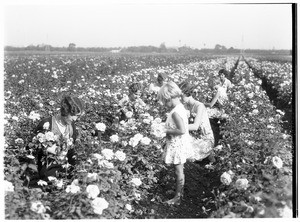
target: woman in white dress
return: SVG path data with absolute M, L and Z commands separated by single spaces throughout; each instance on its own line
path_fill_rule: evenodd
M 187 127 L 193 136 L 191 137 L 192 141 L 192 148 L 189 153 L 189 160 L 194 161 L 200 161 L 208 157 L 211 162 L 216 162 L 213 155 L 214 139 L 214 135 L 210 123 L 206 108 L 203 103 L 196 100 L 192 96 L 192 94 L 194 87 L 187 82 L 182 82 L 179 86 L 183 93 L 182 98 L 185 108 L 189 111 L 190 115 L 189 120 L 190 118 L 190 123 Z

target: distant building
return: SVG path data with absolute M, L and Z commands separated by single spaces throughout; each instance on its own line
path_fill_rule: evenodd
M 116 49 L 109 51 L 112 53 L 119 53 L 121 51 L 121 47 L 120 49 Z

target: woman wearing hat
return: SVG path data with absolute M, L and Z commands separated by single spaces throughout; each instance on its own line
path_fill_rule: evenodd
M 183 82 L 179 84 L 179 86 L 183 93 L 182 97 L 183 103 L 185 107 L 190 113 L 190 119 L 189 130 L 192 134 L 196 136 L 196 138 L 192 138 L 193 145 L 193 149 L 189 153 L 190 159 L 193 161 L 200 161 L 207 157 L 209 157 L 210 162 L 216 162 L 213 155 L 214 139 L 214 135 L 210 123 L 206 109 L 204 104 L 194 99 L 192 96 L 193 91 L 196 87 L 192 87 L 188 82 Z
M 80 115 L 82 115 L 84 107 L 82 101 L 76 97 L 72 96 L 65 96 L 61 101 L 60 113 L 41 120 L 40 122 L 34 131 L 35 136 L 36 135 L 50 131 L 59 138 L 72 144 L 75 143 L 78 133 L 74 123 Z M 37 151 L 37 162 L 38 168 L 39 178 L 47 181 L 49 176 L 56 176 L 56 172 L 62 169 L 62 166 L 58 164 L 45 163 L 45 158 L 48 154 L 41 147 Z M 76 154 L 74 148 L 68 148 L 67 153 L 68 163 L 72 165 L 76 165 Z

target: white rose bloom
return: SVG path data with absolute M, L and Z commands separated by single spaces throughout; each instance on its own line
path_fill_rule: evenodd
M 29 119 L 34 120 L 32 121 L 39 120 L 40 119 L 40 115 L 39 114 L 34 112 L 35 111 L 31 111 L 28 117 Z
M 123 144 L 121 145 L 125 147 L 129 144 L 127 143 L 129 142 L 125 141 L 120 142 Z
M 281 160 L 282 159 L 276 156 L 275 155 L 272 159 L 272 162 L 275 167 L 279 169 L 282 168 L 283 164 L 283 161 Z
M 126 154 L 122 151 L 118 151 L 115 153 L 115 157 L 119 160 L 122 161 L 124 161 L 126 157 Z
M 92 156 L 99 160 L 103 159 L 103 156 L 97 153 L 93 153 L 95 154 L 92 154 Z
M 254 109 L 252 112 L 253 115 L 256 115 L 260 112 L 256 109 Z
M 46 132 L 45 135 L 45 139 L 48 141 L 55 141 L 57 138 L 54 133 L 50 131 L 51 132 Z
M 63 180 L 61 179 L 62 180 L 57 180 L 56 183 L 56 185 L 58 189 L 62 189 L 62 188 L 64 184 Z
M 221 176 L 221 178 L 220 179 L 223 184 L 228 185 L 232 182 L 232 180 L 230 174 L 226 172 L 224 172 Z
M 31 210 L 36 213 L 41 214 L 45 213 L 46 212 L 46 208 L 44 206 L 41 201 L 34 201 L 36 202 L 32 202 L 31 205 L 30 210 Z
M 139 141 L 139 139 L 138 141 L 135 137 L 131 137 L 133 138 L 130 138 L 129 143 L 130 146 L 134 147 L 138 145 Z
M 24 140 L 21 138 L 17 138 L 15 141 L 15 143 L 20 144 L 24 143 Z
M 50 124 L 51 123 L 47 122 L 43 124 L 43 129 L 48 130 L 50 126 Z
M 19 119 L 17 116 L 13 116 L 12 119 L 16 121 L 20 120 Z
M 127 210 L 132 211 L 132 206 L 130 204 L 126 204 L 125 207 Z
M 47 152 L 51 153 L 55 155 L 56 155 L 56 152 L 57 146 L 58 145 L 54 144 L 52 146 L 47 148 Z
M 166 136 L 165 129 L 165 124 L 163 123 L 159 123 L 153 122 L 151 126 L 151 134 L 158 138 L 162 138 Z
M 108 208 L 109 204 L 104 198 L 103 198 L 98 197 L 94 199 L 91 203 L 92 207 L 93 207 L 94 213 L 101 215 L 104 209 Z
M 4 191 L 7 192 L 14 192 L 14 187 L 12 183 L 8 181 L 5 180 L 4 183 Z
M 110 137 L 110 141 L 114 143 L 114 142 L 118 142 L 119 140 L 118 134 L 117 136 L 116 134 L 111 136 Z
M 109 160 L 113 159 L 114 155 L 113 150 L 109 149 L 103 149 L 101 152 L 101 153 L 104 157 L 105 159 Z
M 41 186 L 48 185 L 48 183 L 47 182 L 43 180 L 40 180 L 36 183 Z
M 106 129 L 106 125 L 103 123 L 97 123 L 95 126 L 97 130 L 102 131 L 100 132 L 104 132 Z
M 67 186 L 66 191 L 67 193 L 71 193 L 70 192 L 75 194 L 76 193 L 80 191 L 80 187 L 76 185 L 73 183 L 72 184 Z
M 151 139 L 150 139 L 147 137 L 143 137 L 140 142 L 141 142 L 141 144 L 145 145 L 149 145 L 151 143 Z
M 86 187 L 86 191 L 88 194 L 88 198 L 90 198 L 95 199 L 100 193 L 100 191 L 97 185 L 93 185 L 91 184 Z
M 245 189 L 246 190 L 247 189 L 249 185 L 248 184 L 248 180 L 246 179 L 238 179 L 235 184 L 237 189 L 242 190 L 240 189 Z
M 149 125 L 151 122 L 151 120 L 149 119 L 143 119 L 143 123 L 144 123 Z
M 142 182 L 139 178 L 134 178 L 129 182 L 132 182 L 134 185 L 139 186 L 143 183 Z
M 153 122 L 158 123 L 158 124 L 161 123 L 162 123 L 162 122 L 161 118 L 158 117 L 154 119 Z
M 48 180 L 51 181 L 55 181 L 53 182 L 57 181 L 57 178 L 52 176 L 48 176 Z
M 293 217 L 293 213 L 292 209 L 285 205 L 284 208 L 279 208 L 278 210 L 280 217 L 285 218 L 291 218 Z
M 139 142 L 143 137 L 143 135 L 139 133 L 138 133 L 134 135 L 134 139 L 135 137 Z
M 46 141 L 46 138 L 44 134 L 42 133 L 38 133 L 36 137 L 36 139 L 38 139 L 40 143 L 42 143 Z
M 98 178 L 98 174 L 96 173 L 88 173 L 87 176 L 91 181 L 96 181 Z
M 110 169 L 114 167 L 113 163 L 110 162 L 106 160 L 101 160 L 99 161 L 98 162 L 99 166 L 105 167 Z
M 128 119 L 129 119 L 133 116 L 133 112 L 129 111 L 127 111 L 126 114 L 125 114 Z

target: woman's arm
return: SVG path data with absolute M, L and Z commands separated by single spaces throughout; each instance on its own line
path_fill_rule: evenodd
M 195 115 L 194 123 L 193 124 L 189 124 L 189 131 L 191 131 L 198 130 L 201 124 L 201 119 L 203 114 L 203 110 L 199 104 L 197 107 L 196 117 Z
M 176 127 L 176 129 L 168 129 L 166 130 L 166 134 L 175 135 L 182 135 L 184 134 L 186 129 L 185 128 L 184 123 L 181 117 L 175 112 L 172 115 L 172 117 L 175 123 Z
M 218 89 L 216 93 L 214 96 L 214 97 L 210 103 L 205 104 L 206 106 L 213 107 L 217 101 L 219 97 L 220 93 Z

